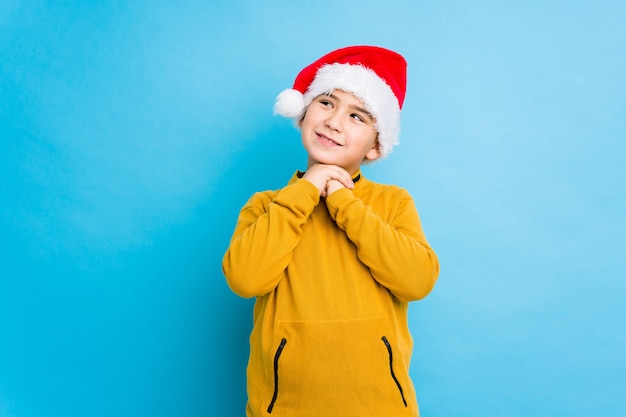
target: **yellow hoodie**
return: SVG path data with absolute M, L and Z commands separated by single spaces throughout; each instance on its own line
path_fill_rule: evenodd
M 223 259 L 223 270 L 230 288 L 242 297 L 256 297 L 253 328 L 250 338 L 250 355 L 247 372 L 248 382 L 247 416 L 348 417 L 395 417 L 419 415 L 413 384 L 408 373 L 413 345 L 407 322 L 407 302 L 425 297 L 434 286 L 439 270 L 438 260 L 426 240 L 412 199 L 406 190 L 396 186 L 376 184 L 358 174 L 354 190 L 340 189 L 323 200 L 313 184 L 295 175 L 284 189 L 254 194 L 241 211 L 230 246 Z

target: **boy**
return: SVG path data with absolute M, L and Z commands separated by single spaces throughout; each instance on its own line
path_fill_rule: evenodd
M 301 131 L 301 139 L 309 157 L 306 172 L 297 172 L 283 189 L 256 193 L 242 209 L 229 247 L 223 259 L 223 270 L 230 288 L 242 297 L 256 297 L 248 367 L 248 393 L 247 416 L 384 417 L 418 416 L 419 412 L 412 383 L 408 373 L 413 344 L 407 322 L 408 302 L 422 298 L 433 289 L 439 270 L 438 259 L 426 241 L 412 197 L 400 187 L 373 183 L 362 176 L 359 166 L 386 156 L 398 140 L 400 110 L 404 100 L 406 81 L 406 62 L 402 56 L 390 50 L 371 46 L 354 46 L 333 51 L 302 70 L 296 78 L 293 88 L 284 91 L 276 98 L 275 113 L 295 119 Z

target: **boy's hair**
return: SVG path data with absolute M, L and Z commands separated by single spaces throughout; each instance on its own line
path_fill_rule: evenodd
M 360 99 L 376 121 L 381 157 L 386 157 L 399 142 L 400 124 L 400 113 L 406 93 L 406 60 L 396 52 L 376 46 L 350 46 L 330 52 L 306 67 L 297 75 L 292 88 L 283 90 L 278 96 L 274 108 L 274 113 L 299 121 L 314 98 L 321 94 L 330 93 L 336 89 L 347 91 Z

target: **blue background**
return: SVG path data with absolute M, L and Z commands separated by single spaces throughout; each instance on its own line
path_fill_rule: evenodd
M 4 0 L 0 10 L 0 417 L 144 416 L 242 416 L 245 402 L 245 376 L 252 301 L 238 298 L 225 285 L 220 264 L 240 208 L 254 191 L 280 187 L 307 162 L 292 122 L 271 115 L 274 98 L 306 64 L 332 49 L 351 44 L 376 44 L 401 51 L 410 63 L 401 144 L 388 159 L 365 169 L 370 179 L 402 185 L 414 195 L 428 237 L 443 267 L 437 287 L 427 299 L 411 305 L 410 317 L 415 343 L 412 371 L 423 416 L 625 416 L 626 326 L 625 242 L 626 68 L 626 4 L 622 1 L 394 1 L 209 1 L 57 2 Z

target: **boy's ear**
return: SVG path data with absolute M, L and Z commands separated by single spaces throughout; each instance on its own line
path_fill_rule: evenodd
M 304 113 L 298 122 L 298 125 L 301 129 L 302 127 L 303 121 L 306 115 L 306 110 L 308 110 L 307 108 Z
M 379 158 L 380 158 L 381 154 L 380 149 L 380 144 L 377 140 L 374 146 L 366 153 L 365 158 L 366 159 L 370 161 L 374 161 Z

